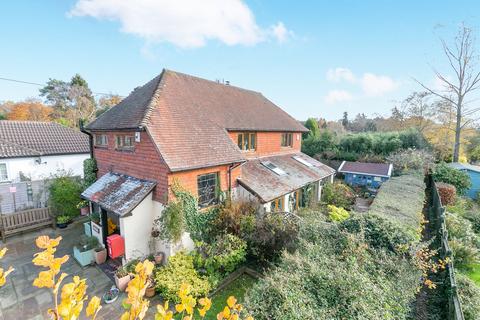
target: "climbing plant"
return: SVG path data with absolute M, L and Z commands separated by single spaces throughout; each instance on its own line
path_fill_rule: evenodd
M 83 164 L 84 174 L 84 183 L 86 188 L 93 184 L 96 180 L 96 176 L 97 166 L 96 160 L 93 158 L 89 158 L 84 160 Z

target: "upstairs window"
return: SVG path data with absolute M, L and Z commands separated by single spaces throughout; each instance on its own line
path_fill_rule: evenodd
M 293 133 L 282 133 L 281 142 L 281 146 L 284 147 L 292 147 L 293 143 Z
M 107 135 L 103 134 L 95 134 L 95 146 L 107 147 L 108 145 Z
M 240 150 L 248 151 L 252 151 L 256 150 L 256 133 L 252 132 L 246 132 L 242 133 L 238 133 L 238 146 Z
M 199 208 L 204 208 L 218 203 L 219 193 L 220 188 L 219 181 L 218 172 L 214 173 L 210 173 L 197 176 L 198 201 Z
M 124 135 L 126 136 L 116 136 L 116 149 L 119 150 L 133 150 L 134 148 L 134 136 L 130 136 Z

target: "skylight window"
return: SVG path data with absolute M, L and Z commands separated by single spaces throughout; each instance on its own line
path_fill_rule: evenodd
M 308 167 L 313 167 L 314 165 L 306 160 L 298 156 L 293 156 L 292 158 L 299 162 Z
M 275 173 L 280 176 L 286 175 L 287 173 L 285 171 L 278 167 L 276 165 L 269 161 L 263 161 L 262 164 L 263 165 Z

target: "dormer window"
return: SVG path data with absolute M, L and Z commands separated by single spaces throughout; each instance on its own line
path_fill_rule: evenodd
M 240 150 L 247 151 L 255 151 L 256 149 L 256 133 L 254 132 L 244 132 L 242 133 L 238 133 L 238 146 Z
M 116 136 L 116 149 L 119 150 L 128 150 L 130 151 L 134 149 L 134 136 L 122 135 L 118 135 L 120 136 Z
M 95 134 L 95 138 L 94 143 L 95 141 L 95 146 L 103 147 L 107 147 L 108 146 L 108 142 L 107 135 L 105 134 Z
M 292 147 L 293 145 L 293 133 L 282 133 L 281 140 L 281 146 L 284 147 Z

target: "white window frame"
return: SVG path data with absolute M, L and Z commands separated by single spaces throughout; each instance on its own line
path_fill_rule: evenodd
M 95 134 L 94 137 L 94 145 L 96 146 L 103 147 L 107 147 L 108 145 L 108 136 L 105 134 Z M 101 137 L 101 142 L 103 142 L 99 144 L 97 138 L 100 137 Z
M 0 182 L 6 182 L 10 181 L 9 179 L 8 164 L 4 162 L 2 162 L 1 164 L 0 162 L 0 166 L 3 165 L 5 165 L 5 169 L 6 179 L 3 179 L 1 173 L 0 176 Z

